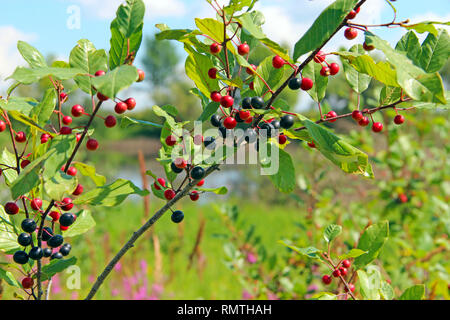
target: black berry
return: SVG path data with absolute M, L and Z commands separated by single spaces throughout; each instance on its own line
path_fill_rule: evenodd
M 47 241 L 47 245 L 53 248 L 59 247 L 64 242 L 64 238 L 60 235 L 54 235 Z
M 26 219 L 22 221 L 21 226 L 22 230 L 28 233 L 32 233 L 36 230 L 37 226 L 36 222 L 34 220 L 30 219 Z
M 220 127 L 221 123 L 221 119 L 220 116 L 215 114 L 215 115 L 212 116 L 210 120 L 212 125 L 215 127 Z
M 59 252 L 64 256 L 70 255 L 69 254 L 70 252 L 72 247 L 71 246 L 71 245 L 67 243 L 65 244 L 60 248 Z
M 191 177 L 195 180 L 200 180 L 204 178 L 205 174 L 205 170 L 201 167 L 197 166 L 198 167 L 193 168 L 191 172 Z
M 63 259 L 63 255 L 59 252 L 55 252 L 57 253 L 52 254 L 50 260 L 57 259 Z
M 46 248 L 44 249 L 43 250 L 43 256 L 48 258 L 49 257 L 53 254 L 51 253 L 53 253 L 51 248 Z
M 174 164 L 176 163 L 172 162 L 171 165 L 171 169 L 174 173 L 178 174 L 182 172 L 184 170 L 179 168 Z
M 39 247 L 34 247 L 30 250 L 29 255 L 29 257 L 33 260 L 39 260 L 43 257 L 44 253 L 42 249 Z
M 252 106 L 251 101 L 252 99 L 249 97 L 242 99 L 242 108 L 245 109 L 251 109 Z
M 30 234 L 26 233 L 21 233 L 18 237 L 18 242 L 20 245 L 25 247 L 30 245 L 32 242 L 32 238 Z
M 19 264 L 26 264 L 29 260 L 28 254 L 24 251 L 18 251 L 14 253 L 13 258 L 14 261 Z
M 204 145 L 207 149 L 211 150 L 215 149 L 216 145 L 215 140 L 213 137 L 205 137 L 204 141 Z
M 253 97 L 251 100 L 251 104 L 253 108 L 257 109 L 261 109 L 263 108 L 265 103 L 264 104 L 264 99 L 261 97 Z
M 288 85 L 291 90 L 296 90 L 300 89 L 302 84 L 302 80 L 299 78 L 293 78 L 289 81 Z
M 47 241 L 53 236 L 53 232 L 51 228 L 47 227 L 44 227 L 43 230 L 42 235 L 42 239 L 43 241 Z
M 65 213 L 60 217 L 59 221 L 61 226 L 68 227 L 72 225 L 74 223 L 75 219 L 74 215 L 71 213 Z
M 294 121 L 295 121 L 294 117 L 290 115 L 286 115 L 282 117 L 280 122 L 280 126 L 285 129 L 289 129 L 294 125 Z
M 184 217 L 184 213 L 181 211 L 176 211 L 172 214 L 171 219 L 174 223 L 181 223 L 179 222 L 183 221 Z

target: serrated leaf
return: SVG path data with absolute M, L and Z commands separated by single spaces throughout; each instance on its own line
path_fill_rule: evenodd
M 46 158 L 43 175 L 44 181 L 54 176 L 65 165 L 73 151 L 75 147 L 76 143 L 76 135 L 59 135 L 52 139 L 49 150 L 53 150 L 54 152 Z
M 328 243 L 334 240 L 342 231 L 342 227 L 339 225 L 331 224 L 325 229 L 324 233 L 324 237 L 325 239 Z
M 135 83 L 138 78 L 138 74 L 137 69 L 133 66 L 126 65 L 122 65 L 109 72 L 103 76 L 93 78 L 91 81 L 93 86 L 100 92 L 104 95 L 111 98 L 115 98 L 120 91 L 127 88 L 134 83 Z
M 11 76 L 5 80 L 13 79 L 21 83 L 26 84 L 31 84 L 37 82 L 42 79 L 51 76 L 57 79 L 62 80 L 66 80 L 74 78 L 75 76 L 84 74 L 83 70 L 72 68 L 43 67 L 32 69 L 22 67 L 18 67 Z
M 74 192 L 77 187 L 78 183 L 76 178 L 72 176 L 66 174 L 60 170 L 55 175 L 44 181 L 44 189 L 47 194 L 50 198 L 54 200 L 59 201 L 64 198 L 64 195 L 70 195 Z
M 347 253 L 339 256 L 339 259 L 342 260 L 352 258 L 356 258 L 362 255 L 367 253 L 369 251 L 364 251 L 360 249 L 354 249 L 356 248 L 352 249 Z
M 440 29 L 437 35 L 435 35 L 430 33 L 424 41 L 422 45 L 420 60 L 420 67 L 427 72 L 430 73 L 439 71 L 445 64 L 447 62 L 450 55 L 450 38 L 447 31 Z
M 378 269 L 374 268 L 368 268 L 367 273 L 359 269 L 357 272 L 360 285 L 360 290 L 361 294 L 365 299 L 370 300 L 380 300 L 380 289 L 382 288 L 381 279 L 381 275 Z
M 74 256 L 69 259 L 64 259 L 60 260 L 56 259 L 52 261 L 48 264 L 42 267 L 41 281 L 45 281 L 50 279 L 55 275 L 63 271 L 69 267 L 76 264 L 77 260 Z
M 38 125 L 42 127 L 46 124 L 52 115 L 57 103 L 57 94 L 54 88 L 49 88 L 45 93 L 41 102 L 33 109 L 30 116 L 36 119 Z
M 342 58 L 343 67 L 345 76 L 347 81 L 350 86 L 356 93 L 360 94 L 364 92 L 368 87 L 370 85 L 371 79 L 369 75 L 359 72 L 346 60 Z M 362 55 L 365 53 L 364 48 L 360 45 L 355 45 L 350 48 L 350 52 L 354 52 Z
M 267 159 L 260 159 L 262 169 L 264 174 L 268 176 L 276 188 L 278 188 L 281 192 L 286 193 L 290 193 L 294 190 L 296 185 L 295 174 L 295 168 L 290 154 L 274 145 L 269 142 L 267 144 Z M 272 154 L 272 148 L 278 149 L 278 156 Z M 275 173 L 271 172 L 276 168 L 278 168 Z
M 400 39 L 395 48 L 396 50 L 404 52 L 406 55 L 415 65 L 420 66 L 420 64 L 419 60 L 421 56 L 422 52 L 422 49 L 418 38 L 414 32 L 413 31 L 409 31 Z
M 17 47 L 19 51 L 23 58 L 27 61 L 31 68 L 45 67 L 48 65 L 47 64 L 43 55 L 34 47 L 27 43 L 23 41 L 18 41 Z
M 273 91 L 275 91 L 277 87 L 280 83 L 283 77 L 284 73 L 283 68 L 277 69 L 273 67 L 272 62 L 273 56 L 268 56 L 260 63 L 256 71 L 266 82 Z M 257 96 L 261 96 L 269 90 L 267 86 L 264 83 L 259 77 L 255 77 L 254 84 L 254 91 Z
M 218 195 L 224 195 L 228 193 L 228 189 L 225 187 L 220 187 L 218 188 L 196 188 L 196 190 L 204 192 L 209 192 L 214 193 Z
M 14 276 L 11 272 L 4 270 L 1 267 L 0 270 L 0 279 L 2 279 L 9 285 L 14 287 L 21 288 L 21 286 L 18 282 L 14 277 Z
M 322 251 L 314 247 L 300 248 L 290 244 L 285 241 L 279 241 L 277 242 L 287 247 L 300 254 L 309 258 L 316 259 L 320 259 L 320 254 Z
M 74 237 L 85 233 L 95 227 L 96 223 L 91 214 L 91 213 L 85 210 L 82 210 L 81 212 L 77 214 L 77 218 L 73 225 L 66 231 L 63 232 L 63 236 L 66 237 Z
M 424 298 L 425 292 L 425 286 L 422 284 L 418 285 L 415 285 L 405 290 L 400 297 L 399 300 L 421 300 Z
M 127 116 L 123 116 L 121 120 L 120 127 L 123 129 L 127 128 L 130 126 L 138 124 L 145 125 L 157 128 L 161 128 L 164 127 L 160 124 L 155 123 L 147 121 L 131 118 Z
M 388 238 L 389 234 L 389 225 L 388 221 L 387 221 L 369 226 L 365 231 L 361 237 L 358 244 L 357 248 L 364 251 L 367 251 L 367 253 L 356 258 L 353 265 L 356 269 L 360 269 L 370 263 L 377 258 L 381 250 Z
M 15 232 L 14 226 L 11 222 L 10 217 L 6 213 L 3 206 L 0 204 L 0 252 L 8 252 L 20 247 L 17 241 L 17 235 Z
M 185 63 L 185 67 L 186 75 L 192 80 L 193 80 L 196 86 L 205 96 L 209 97 L 213 91 L 219 91 L 219 84 L 218 80 L 208 78 L 208 70 L 213 67 L 211 60 L 206 56 L 198 53 L 193 50 L 189 49 L 189 47 L 185 45 L 185 49 L 188 51 L 189 55 Z
M 17 167 L 17 164 L 15 155 L 7 150 L 5 147 L 0 157 L 0 163 L 1 163 L 14 168 Z M 3 171 L 3 176 L 4 174 L 6 184 L 9 186 L 16 180 L 18 176 L 17 171 L 10 169 Z
M 212 102 L 208 104 L 198 119 L 198 121 L 204 122 L 210 120 L 211 116 L 215 114 L 219 107 L 219 103 L 213 102 Z

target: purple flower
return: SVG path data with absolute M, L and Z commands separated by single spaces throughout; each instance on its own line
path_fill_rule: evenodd
M 245 300 L 251 300 L 253 298 L 251 294 L 246 290 L 243 290 L 242 295 L 242 299 Z
M 319 288 L 316 284 L 310 284 L 312 285 L 308 286 L 307 291 L 310 292 L 314 292 L 320 289 Z
M 249 252 L 248 254 L 247 252 L 247 256 L 246 259 L 248 263 L 253 264 L 257 262 L 257 258 L 256 254 Z
M 164 289 L 164 287 L 160 284 L 156 284 L 156 283 L 152 285 L 152 294 L 159 296 L 163 293 Z
M 114 267 L 114 270 L 118 272 L 120 272 L 122 269 L 122 265 L 119 261 Z

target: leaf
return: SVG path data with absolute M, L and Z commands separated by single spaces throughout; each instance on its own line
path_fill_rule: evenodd
M 405 290 L 400 297 L 399 300 L 421 300 L 424 298 L 425 290 L 425 286 L 422 284 L 418 285 L 415 285 Z
M 342 58 L 343 67 L 346 79 L 351 88 L 357 93 L 360 94 L 364 92 L 368 87 L 371 81 L 371 77 L 369 75 L 356 71 L 350 63 L 346 60 Z M 362 45 L 355 45 L 350 48 L 350 52 L 357 53 L 363 55 L 365 51 Z
M 208 104 L 198 119 L 198 121 L 204 122 L 210 120 L 210 119 L 214 113 L 215 114 L 219 107 L 219 103 L 213 102 L 212 102 Z
M 13 79 L 21 83 L 26 84 L 31 84 L 37 82 L 42 79 L 51 76 L 57 79 L 62 80 L 66 80 L 71 79 L 78 75 L 82 75 L 84 73 L 83 70 L 72 68 L 45 67 L 31 69 L 22 67 L 18 67 L 11 76 L 5 80 Z
M 122 65 L 102 76 L 93 78 L 91 81 L 95 88 L 104 95 L 111 98 L 115 98 L 120 91 L 127 88 L 135 82 L 137 81 L 138 75 L 137 69 L 133 66 L 126 65 Z
M 381 250 L 388 238 L 389 234 L 389 224 L 387 220 L 383 222 L 379 223 L 369 226 L 363 234 L 360 239 L 357 248 L 364 251 L 367 251 L 367 253 L 358 257 L 354 261 L 354 266 L 356 269 L 360 269 L 370 263 L 377 258 Z
M 391 285 L 385 281 L 384 281 L 380 290 L 381 297 L 385 300 L 393 300 L 395 295 L 394 296 L 394 291 Z
M 32 108 L 31 117 L 36 119 L 38 125 L 42 127 L 48 122 L 55 108 L 57 101 L 57 94 L 53 87 L 46 91 L 42 100 L 33 110 Z
M 302 75 L 304 77 L 310 78 L 313 82 L 313 87 L 306 92 L 311 96 L 311 98 L 318 103 L 322 101 L 325 96 L 328 83 L 328 77 L 324 77 L 320 75 L 321 65 L 312 61 L 307 64 L 303 70 Z
M 285 241 L 279 241 L 277 242 L 287 247 L 300 254 L 309 258 L 316 259 L 320 259 L 320 254 L 322 251 L 314 247 L 301 248 L 294 246 L 290 244 Z
M 206 18 L 202 19 L 196 18 L 195 23 L 198 29 L 204 34 L 208 35 L 218 43 L 223 43 L 224 39 L 224 23 L 211 18 Z M 231 41 L 228 41 L 227 45 L 227 49 L 235 55 L 236 54 L 236 50 Z
M 110 42 L 111 48 L 109 53 L 110 59 L 110 71 L 125 63 L 127 57 L 127 53 L 134 53 L 134 57 L 139 50 L 142 40 L 142 35 L 143 23 L 145 12 L 145 3 L 141 0 L 127 0 L 125 4 L 119 7 L 116 13 L 116 17 L 112 22 L 110 27 L 111 31 L 111 38 Z
M 49 151 L 52 150 L 55 152 L 48 156 L 45 162 L 44 170 L 43 175 L 44 180 L 47 180 L 56 175 L 67 162 L 75 147 L 76 143 L 76 135 L 60 135 L 53 138 L 50 145 Z
M 14 287 L 21 288 L 21 286 L 18 282 L 14 277 L 12 273 L 1 268 L 0 269 L 0 279 L 2 279 L 9 285 Z
M 273 56 L 268 56 L 260 63 L 256 71 L 266 82 L 273 91 L 275 91 L 277 86 L 280 82 L 284 74 L 283 68 L 277 69 L 272 67 L 272 62 Z M 261 96 L 269 90 L 262 80 L 257 76 L 254 81 L 254 90 L 257 96 Z
M 95 227 L 96 223 L 91 214 L 91 213 L 85 210 L 82 210 L 81 212 L 77 214 L 77 218 L 73 225 L 66 231 L 63 232 L 63 236 L 66 237 L 74 237 L 83 234 L 87 232 L 91 229 Z
M 29 117 L 17 111 L 9 111 L 9 115 L 16 120 L 23 123 L 24 124 L 33 129 L 35 129 L 43 133 L 50 134 L 48 135 L 53 136 L 52 134 L 44 129 L 39 124 Z
M 73 201 L 76 205 L 84 204 L 88 204 L 94 206 L 104 206 L 108 207 L 115 206 L 120 204 L 129 196 L 135 194 L 143 197 L 149 194 L 149 190 L 142 190 L 136 186 L 130 181 L 122 179 L 119 179 L 113 183 L 105 186 L 99 187 L 93 190 L 87 192 L 82 195 Z
M 218 195 L 224 195 L 228 193 L 228 189 L 225 187 L 220 187 L 218 188 L 196 188 L 196 190 L 204 192 L 210 192 L 214 193 Z
M 208 76 L 208 70 L 213 67 L 211 60 L 206 56 L 191 50 L 187 59 L 186 58 L 185 67 L 186 75 L 192 80 L 193 80 L 196 86 L 205 96 L 209 97 L 212 91 L 219 91 L 219 85 L 218 80 L 210 79 Z M 188 48 L 186 45 L 184 49 Z
M 333 241 L 342 231 L 342 227 L 339 225 L 331 224 L 326 228 L 324 232 L 324 236 L 325 240 L 329 243 Z
M 50 198 L 54 200 L 59 201 L 64 198 L 66 194 L 70 195 L 74 192 L 77 187 L 78 183 L 76 178 L 72 176 L 66 174 L 60 170 L 55 175 L 44 181 L 44 189 L 47 194 Z
M 27 43 L 23 41 L 18 41 L 17 47 L 20 53 L 24 59 L 29 64 L 31 68 L 45 67 L 48 65 L 47 64 L 43 55 L 34 47 Z
M 409 31 L 403 36 L 397 44 L 395 48 L 397 51 L 401 51 L 405 53 L 406 55 L 415 65 L 420 66 L 419 60 L 421 56 L 422 52 L 422 49 L 418 38 L 414 32 L 413 31 Z
M 394 87 L 384 86 L 381 91 L 380 94 L 379 102 L 380 106 L 383 106 L 391 104 L 395 102 L 398 102 L 401 97 L 401 95 L 402 91 L 400 87 Z
M 120 125 L 122 129 L 128 128 L 130 126 L 137 124 L 147 125 L 153 127 L 157 128 L 161 128 L 164 127 L 160 124 L 155 123 L 147 121 L 131 118 L 127 116 L 123 116 L 121 120 L 121 124 Z
M 427 21 L 422 21 L 424 22 L 421 22 L 409 25 L 401 24 L 401 26 L 409 30 L 414 30 L 419 33 L 429 32 L 430 33 L 436 36 L 438 35 L 438 31 L 434 25 L 435 24 L 445 25 L 449 26 L 450 22 Z
M 356 258 L 362 255 L 367 253 L 367 251 L 364 251 L 360 249 L 354 249 L 356 248 L 352 249 L 347 253 L 343 255 L 340 255 L 339 258 L 341 260 L 352 258 Z
M 295 168 L 291 157 L 288 153 L 283 150 L 279 149 L 275 144 L 267 143 L 267 159 L 260 159 L 261 165 L 263 169 L 263 174 L 268 175 L 273 184 L 282 192 L 286 193 L 290 193 L 294 190 L 296 185 L 295 174 Z M 278 149 L 278 156 L 272 155 L 272 147 Z M 271 172 L 276 169 L 275 173 Z
M 14 97 L 10 97 L 10 99 L 6 102 L 2 102 L 4 101 L 0 100 L 0 107 L 5 110 L 10 111 L 16 111 L 21 113 L 24 115 L 28 116 L 32 110 L 37 104 L 36 100 L 32 99 L 33 98 Z
M 7 165 L 11 167 L 17 167 L 17 165 L 16 158 L 14 154 L 9 152 L 5 146 L 5 148 L 0 157 L 0 163 Z M 10 169 L 3 171 L 3 176 L 4 174 L 6 184 L 9 186 L 16 180 L 18 176 L 17 171 Z
M 52 261 L 48 264 L 42 267 L 42 271 L 41 278 L 42 281 L 50 280 L 54 275 L 63 271 L 69 267 L 76 264 L 78 260 L 74 257 L 73 257 L 69 259 L 62 259 L 60 260 L 56 259 Z M 35 275 L 32 276 L 35 277 Z
M 95 46 L 87 39 L 82 39 L 77 42 L 77 46 L 74 47 L 70 54 L 69 62 L 71 67 L 80 69 L 84 71 L 87 76 L 78 76 L 74 79 L 80 89 L 89 94 L 94 96 L 94 91 L 92 88 L 93 84 L 92 81 L 92 77 L 87 75 L 94 75 L 97 71 L 101 70 L 106 71 L 108 68 L 108 58 L 106 52 L 103 50 L 96 50 Z
M 2 205 L 0 205 L 0 252 L 7 252 L 19 248 L 19 245 L 17 241 L 17 235 L 14 227 L 10 219 L 9 215 L 7 215 Z
M 450 54 L 450 38 L 447 31 L 441 29 L 437 35 L 434 35 L 430 33 L 424 41 L 422 45 L 420 60 L 420 65 L 422 69 L 429 73 L 436 72 L 440 70 L 444 66 L 448 59 Z
M 324 10 L 314 22 L 313 24 L 303 36 L 295 45 L 293 60 L 297 61 L 300 56 L 314 50 L 323 44 L 334 33 L 350 11 L 355 7 L 359 0 L 336 0 Z
M 378 269 L 374 268 L 369 268 L 367 273 L 361 270 L 356 271 L 358 275 L 360 286 L 360 290 L 361 294 L 365 299 L 370 300 L 380 300 L 380 289 L 382 288 L 381 279 L 381 275 Z

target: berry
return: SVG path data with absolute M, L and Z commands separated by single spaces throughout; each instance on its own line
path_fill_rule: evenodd
M 175 223 L 181 223 L 184 218 L 184 213 L 181 211 L 177 211 L 173 212 L 173 213 L 171 217 L 171 220 Z
M 278 120 L 271 119 L 273 120 L 269 121 L 275 129 L 280 129 L 281 127 L 281 122 Z
M 216 91 L 215 91 L 211 93 L 210 97 L 212 101 L 216 102 L 220 102 L 222 97 L 220 93 Z
M 171 169 L 174 173 L 178 174 L 182 172 L 184 170 L 177 167 L 176 166 L 174 162 L 172 162 L 171 165 Z
M 70 228 L 69 227 L 61 226 L 60 224 L 60 230 L 62 231 L 66 231 Z
M 21 226 L 22 230 L 28 233 L 32 233 L 36 230 L 37 226 L 37 223 L 32 219 L 26 219 L 22 221 Z
M 247 143 L 252 143 L 256 141 L 257 139 L 257 134 L 255 130 L 251 128 L 249 128 L 245 131 L 244 138 Z
M 8 215 L 17 215 L 15 214 L 19 213 L 19 208 L 16 203 L 12 202 L 7 202 L 4 207 L 5 211 Z
M 249 88 L 250 90 L 254 90 L 254 82 L 253 81 L 249 83 Z
M 362 119 L 358 121 L 358 124 L 361 126 L 366 126 L 368 125 L 370 121 L 369 121 L 368 117 L 363 116 L 363 118 L 360 118 Z
M 171 189 L 169 189 L 164 192 L 164 197 L 169 201 L 173 199 L 176 195 L 175 191 Z
M 302 90 L 306 91 L 310 90 L 313 86 L 313 81 L 309 78 L 304 77 L 302 80 L 301 87 Z
M 81 140 L 82 134 L 81 133 L 77 133 L 76 135 L 76 139 L 77 143 Z
M 76 176 L 77 172 L 77 169 L 74 167 L 69 167 L 68 171 L 67 172 L 68 175 L 71 176 Z
M 197 184 L 198 187 L 202 187 L 204 185 L 205 181 L 203 178 L 202 180 L 200 180 Z
M 82 116 L 84 112 L 84 108 L 80 105 L 74 105 L 71 110 L 71 112 L 72 116 L 77 117 L 78 117 Z
M 312 141 L 310 142 L 308 142 L 307 145 L 311 148 L 316 148 L 316 146 L 314 142 Z
M 202 167 L 196 166 L 198 167 L 194 167 L 191 172 L 191 178 L 195 180 L 200 180 L 204 178 L 206 173 L 204 169 Z
M 253 75 L 257 69 L 257 66 L 253 65 L 252 63 L 249 68 L 248 66 L 246 69 L 246 73 L 250 75 Z
M 321 63 L 325 61 L 325 53 L 323 51 L 319 51 L 314 58 L 314 62 L 319 63 Z
M 234 129 L 236 127 L 237 123 L 236 119 L 232 117 L 227 117 L 224 121 L 224 127 L 227 129 Z
M 53 211 L 51 212 L 50 212 L 49 216 L 51 217 L 53 222 L 55 222 L 59 220 L 61 215 L 58 211 Z
M 234 99 L 231 96 L 227 95 L 222 97 L 221 98 L 220 103 L 223 107 L 227 108 L 231 108 L 232 107 L 234 103 Z
M 64 126 L 62 128 L 61 126 L 60 133 L 62 135 L 68 135 L 72 134 L 72 129 L 70 127 Z
M 324 275 L 322 278 L 322 282 L 326 285 L 329 285 L 332 281 L 332 277 L 328 275 Z
M 193 201 L 198 201 L 200 196 L 198 192 L 199 191 L 192 191 L 190 195 L 190 199 Z
M 69 116 L 64 116 L 62 120 L 63 124 L 68 125 L 70 125 L 72 122 L 72 118 Z
M 355 287 L 354 284 L 349 283 L 348 286 L 351 292 L 354 292 L 355 291 Z M 348 292 L 347 286 L 346 288 L 345 286 L 345 291 Z
M 215 127 L 220 127 L 221 123 L 221 119 L 219 115 L 216 114 L 212 116 L 210 120 L 211 124 Z
M 358 33 L 356 29 L 350 27 L 345 29 L 344 36 L 349 40 L 355 39 L 357 37 Z
M 26 140 L 26 134 L 23 132 L 21 131 L 16 133 L 15 138 L 16 142 L 21 143 L 25 142 Z
M 62 92 L 60 94 L 60 100 L 63 104 L 65 102 L 68 97 L 68 95 L 66 93 Z
M 374 122 L 372 126 L 372 131 L 377 133 L 382 131 L 383 127 L 383 124 L 379 122 Z
M 24 251 L 16 251 L 13 256 L 13 260 L 17 263 L 22 265 L 27 263 L 29 261 L 29 257 L 27 253 Z
M 251 124 L 253 121 L 253 117 L 250 117 L 246 119 L 245 122 L 247 124 Z
M 251 100 L 251 106 L 256 109 L 262 109 L 264 106 L 265 105 L 264 100 L 262 97 L 253 97 Z
M 352 118 L 356 121 L 360 121 L 364 116 L 362 112 L 358 110 L 354 110 L 352 113 Z
M 143 70 L 139 69 L 137 70 L 138 72 L 138 78 L 137 82 L 143 82 L 145 79 L 145 72 Z
M 214 79 L 218 78 L 217 77 L 217 70 L 216 68 L 212 68 L 208 70 L 208 74 L 209 78 Z
M 339 72 L 340 68 L 338 64 L 336 63 L 331 63 L 329 67 L 330 69 L 330 73 L 331 75 L 335 75 Z
M 245 121 L 246 120 L 251 117 L 251 115 L 249 111 L 242 110 L 240 111 L 239 112 L 239 117 L 243 120 Z
M 213 137 L 206 137 L 204 141 L 204 145 L 206 149 L 212 150 L 216 148 L 215 138 Z
M 61 209 L 64 211 L 68 211 L 72 209 L 74 205 L 72 202 L 72 199 L 67 197 L 62 200 Z
M 89 139 L 86 144 L 87 149 L 91 151 L 94 151 L 98 149 L 99 145 L 98 141 L 94 139 Z
M 173 162 L 177 168 L 182 169 L 186 168 L 187 166 L 187 161 L 185 159 L 181 158 L 178 158 Z
M 329 111 L 326 116 L 326 118 L 333 118 L 337 117 L 337 113 L 334 111 Z M 334 122 L 338 119 L 332 119 L 334 120 L 329 120 L 329 122 Z
M 136 107 L 137 103 L 135 99 L 133 98 L 128 98 L 125 102 L 129 111 L 133 110 Z
M 33 287 L 34 285 L 34 280 L 30 277 L 26 277 L 22 280 L 21 284 L 22 282 L 22 287 L 25 289 L 29 289 Z
M 57 234 L 57 235 L 52 236 L 47 242 L 47 245 L 52 248 L 56 248 L 60 246 L 64 241 L 64 240 L 63 236 Z
M 59 220 L 61 226 L 68 227 L 72 225 L 75 221 L 74 215 L 71 213 L 65 213 L 63 214 L 62 214 Z
M 0 132 L 2 132 L 6 130 L 6 123 L 4 121 L 0 120 Z
M 339 270 L 341 275 L 343 276 L 347 275 L 348 271 L 346 268 L 342 267 L 340 267 Z
M 279 69 L 283 67 L 285 63 L 286 63 L 284 59 L 277 55 L 278 56 L 275 56 L 272 60 L 272 64 L 274 68 Z
M 203 135 L 199 134 L 197 135 L 195 135 L 193 139 L 193 143 L 198 146 L 201 146 L 203 144 L 204 140 L 204 139 Z
M 50 248 L 47 248 L 43 249 L 43 256 L 48 258 L 49 257 L 52 255 L 52 249 Z
M 401 194 L 398 196 L 398 200 L 402 203 L 404 203 L 408 202 L 408 198 L 405 194 Z
M 292 115 L 286 115 L 282 117 L 281 116 L 280 126 L 285 129 L 290 129 L 294 124 L 295 119 L 294 118 Z
M 117 114 L 121 114 L 125 113 L 128 109 L 128 107 L 126 103 L 122 102 L 119 102 L 116 104 L 114 109 Z
M 98 100 L 102 101 L 106 101 L 109 100 L 109 97 L 106 96 L 99 92 L 98 91 L 97 96 Z
M 116 126 L 117 122 L 116 117 L 112 116 L 114 115 L 110 115 L 106 117 L 104 122 L 106 127 L 111 128 Z
M 363 46 L 364 50 L 367 51 L 371 51 L 375 49 L 376 48 L 372 45 L 367 45 L 364 41 Z
M 220 53 L 221 49 L 222 51 L 222 46 L 218 43 L 214 43 L 210 45 L 210 51 L 212 54 L 216 54 Z
M 398 125 L 403 124 L 405 120 L 404 116 L 402 115 L 396 115 L 394 118 L 394 123 Z
M 358 13 L 354 10 L 353 10 L 347 15 L 346 19 L 350 20 L 355 18 L 357 14 Z
M 98 70 L 95 74 L 96 77 L 102 76 L 106 74 L 106 72 L 102 70 Z
M 177 142 L 177 138 L 175 136 L 171 135 L 169 135 L 165 140 L 166 144 L 169 146 L 174 146 Z
M 22 169 L 24 169 L 32 162 L 28 160 L 27 160 L 23 160 L 20 165 Z
M 279 142 L 280 145 L 284 145 L 287 141 L 287 139 L 286 135 L 282 134 L 278 136 L 280 137 L 278 138 Z
M 334 277 L 338 277 L 341 276 L 341 273 L 339 269 L 335 269 L 332 274 Z
M 350 268 L 351 264 L 351 263 L 350 261 L 346 259 L 347 260 L 343 260 L 342 262 L 342 266 L 345 268 Z
M 272 124 L 268 123 L 263 123 L 260 127 L 259 133 L 265 135 L 267 137 L 273 137 L 274 133 L 275 133 L 275 129 Z
M 64 256 L 68 256 L 70 252 L 72 247 L 71 246 L 71 245 L 67 243 L 65 244 L 60 248 L 59 253 L 60 253 Z
M 33 247 L 30 251 L 29 253 L 29 257 L 33 260 L 38 260 L 42 259 L 43 255 L 43 251 L 42 248 L 38 247 Z
M 245 109 L 251 109 L 252 105 L 251 107 L 251 98 L 249 97 L 247 97 L 243 99 L 242 102 L 242 108 Z
M 50 260 L 59 259 L 63 259 L 63 255 L 59 252 L 55 252 L 57 253 L 53 253 L 51 256 Z
M 51 228 L 47 227 L 44 227 L 43 230 L 42 235 L 42 239 L 43 241 L 47 241 L 53 236 L 53 232 Z
M 161 190 L 161 187 L 159 186 L 160 185 L 164 188 L 166 187 L 166 183 L 165 179 L 161 178 L 158 178 L 157 181 L 158 183 L 155 182 L 154 184 L 154 188 L 157 190 Z M 159 185 L 157 184 L 159 183 Z
M 320 75 L 324 77 L 328 77 L 330 74 L 330 68 L 325 66 L 323 66 L 320 72 Z
M 301 88 L 302 84 L 302 79 L 298 78 L 293 78 L 289 80 L 288 85 L 291 90 L 297 90 Z
M 41 144 L 47 143 L 51 137 L 49 134 L 42 134 L 40 140 L 41 138 Z
M 17 240 L 20 245 L 25 247 L 31 245 L 32 241 L 32 238 L 30 234 L 26 233 L 21 233 L 18 237 L 18 239 Z
M 238 53 L 243 56 L 249 53 L 250 49 L 249 45 L 246 43 L 244 43 L 238 46 Z
M 36 211 L 38 211 L 42 208 L 42 204 L 43 204 L 41 199 L 37 198 L 36 198 L 32 200 L 31 200 L 30 204 L 32 209 Z

